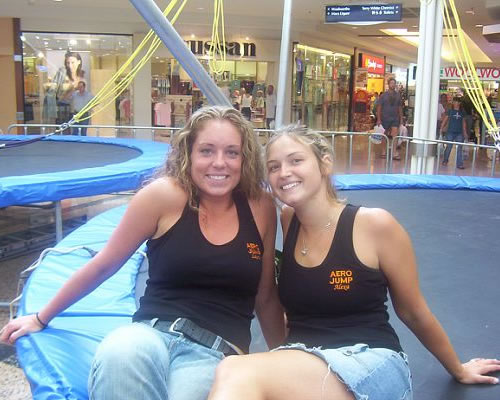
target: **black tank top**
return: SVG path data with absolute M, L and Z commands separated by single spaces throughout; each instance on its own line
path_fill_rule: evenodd
M 290 330 L 287 341 L 291 343 L 300 342 L 310 346 L 321 346 L 325 348 L 335 348 L 361 343 L 367 344 L 373 348 L 387 348 L 400 352 L 401 348 L 398 337 L 390 325 L 386 306 L 387 296 L 387 280 L 380 270 L 367 267 L 356 256 L 353 245 L 353 226 L 358 207 L 347 205 L 341 213 L 330 249 L 324 261 L 318 267 L 308 268 L 301 266 L 296 262 L 294 254 L 300 223 L 294 214 L 289 227 L 284 245 L 282 269 L 279 278 L 279 293 L 281 301 L 286 310 Z
M 140 306 L 133 319 L 138 320 L 157 318 L 168 321 L 172 321 L 179 317 L 188 318 L 200 326 L 222 337 L 247 352 L 250 341 L 250 325 L 253 314 L 255 299 L 261 274 L 263 245 L 247 200 L 242 194 L 236 192 L 233 196 L 238 216 L 239 230 L 234 239 L 223 245 L 212 245 L 204 236 L 199 225 L 198 213 L 186 205 L 179 220 L 161 237 L 147 241 L 147 252 L 149 263 L 149 277 L 144 295 L 140 300 Z

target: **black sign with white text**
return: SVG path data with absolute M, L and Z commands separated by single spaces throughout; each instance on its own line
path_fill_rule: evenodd
M 395 21 L 402 21 L 402 4 L 373 4 L 371 5 L 338 5 L 326 6 L 325 11 L 325 23 L 351 22 L 372 22 Z

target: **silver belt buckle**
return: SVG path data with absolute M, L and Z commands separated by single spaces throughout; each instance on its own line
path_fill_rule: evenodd
M 175 329 L 176 324 L 183 318 L 180 317 L 178 318 L 173 322 L 169 328 L 169 332 L 178 332 Z

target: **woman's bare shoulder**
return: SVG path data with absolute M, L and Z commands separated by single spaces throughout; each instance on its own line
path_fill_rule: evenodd
M 137 196 L 141 196 L 145 204 L 145 206 L 152 207 L 167 211 L 171 210 L 174 212 L 180 208 L 182 209 L 185 205 L 187 200 L 187 195 L 185 191 L 176 179 L 172 177 L 162 177 L 154 180 L 146 185 L 138 192 Z

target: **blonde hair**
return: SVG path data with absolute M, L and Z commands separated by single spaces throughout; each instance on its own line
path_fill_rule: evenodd
M 197 209 L 198 189 L 191 177 L 191 152 L 198 133 L 208 121 L 217 120 L 229 122 L 237 129 L 241 136 L 242 146 L 242 164 L 240 181 L 235 189 L 241 191 L 247 198 L 252 199 L 259 198 L 264 180 L 264 170 L 262 156 L 262 149 L 258 142 L 257 137 L 250 122 L 243 118 L 240 112 L 231 107 L 219 106 L 209 106 L 196 110 L 186 124 L 173 138 L 171 144 L 171 150 L 168 156 L 165 167 L 165 175 L 176 178 L 188 195 L 188 203 L 193 209 Z
M 291 124 L 276 130 L 270 138 L 266 145 L 266 158 L 268 157 L 270 146 L 280 138 L 283 137 L 288 137 L 310 148 L 315 156 L 322 172 L 324 172 L 324 157 L 327 156 L 333 161 L 334 157 L 332 146 L 324 136 L 317 132 L 312 131 L 305 126 L 297 124 Z M 333 182 L 333 173 L 327 173 L 327 194 L 335 201 L 339 201 Z

